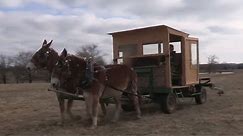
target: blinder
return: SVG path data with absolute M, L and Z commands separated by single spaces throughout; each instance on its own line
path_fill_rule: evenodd
M 66 61 L 62 60 L 58 60 L 56 64 L 56 65 L 63 73 L 66 69 L 67 71 L 67 75 L 70 76 L 71 76 L 70 66 L 69 62 L 71 62 L 71 60 L 64 60 Z

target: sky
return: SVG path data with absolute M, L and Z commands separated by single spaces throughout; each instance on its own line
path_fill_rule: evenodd
M 0 54 L 9 55 L 15 55 L 21 51 L 35 51 L 40 48 L 44 39 L 48 40 L 53 40 L 52 48 L 56 49 L 59 53 L 65 47 L 70 53 L 74 53 L 82 46 L 92 44 L 96 44 L 105 55 L 105 60 L 109 63 L 112 59 L 112 37 L 106 33 L 117 31 L 159 25 L 166 25 L 188 33 L 193 37 L 198 37 L 200 45 L 200 63 L 207 63 L 208 56 L 213 55 L 217 55 L 219 63 L 243 63 L 243 2 L 242 0 L 153 0 L 0 0 Z

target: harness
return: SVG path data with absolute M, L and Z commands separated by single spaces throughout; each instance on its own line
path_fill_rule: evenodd
M 94 69 L 93 60 L 92 62 L 91 58 L 85 61 L 86 63 L 86 67 L 84 73 L 84 79 L 81 79 L 81 84 L 83 89 L 89 88 L 92 82 L 93 81 L 95 80 L 94 75 Z
M 82 88 L 83 89 L 85 89 L 90 88 L 91 84 L 94 80 L 99 81 L 99 80 L 94 77 L 94 73 L 97 72 L 101 71 L 105 71 L 106 81 L 108 80 L 108 75 L 106 71 L 110 68 L 101 67 L 103 68 L 100 70 L 98 70 L 94 71 L 94 64 L 92 60 L 93 59 L 87 59 L 86 62 L 86 67 L 84 75 L 85 75 L 84 80 L 83 78 L 81 82 Z M 105 88 L 108 87 L 117 91 L 121 92 L 125 94 L 132 95 L 140 97 L 141 96 L 136 93 L 133 93 L 122 90 L 115 87 L 111 85 L 106 82 L 104 84 Z M 102 94 L 103 96 L 104 92 L 104 90 Z
M 55 91 L 56 92 L 75 97 L 79 97 L 80 91 L 84 89 L 89 89 L 91 87 L 92 83 L 92 82 L 96 81 L 104 85 L 104 91 L 102 93 L 102 97 L 105 92 L 106 88 L 108 87 L 116 91 L 122 92 L 125 96 L 131 95 L 133 96 L 142 97 L 144 96 L 142 96 L 135 92 L 135 93 L 125 91 L 117 88 L 107 83 L 106 81 L 109 80 L 109 75 L 107 74 L 107 70 L 111 68 L 110 67 L 106 68 L 103 66 L 99 66 L 101 67 L 96 70 L 95 69 L 94 62 L 90 59 L 86 59 L 88 60 L 85 60 L 86 65 L 83 75 L 84 75 L 82 79 L 78 82 L 81 83 L 81 86 L 77 87 L 76 86 L 75 93 L 68 93 L 60 91 Z M 94 74 L 97 72 L 101 72 L 101 71 L 105 72 L 105 82 L 103 83 L 102 83 L 96 78 L 95 78 Z M 53 90 L 50 89 L 50 91 L 54 91 Z M 127 98 L 131 99 L 130 97 Z M 68 81 L 68 80 L 69 79 L 65 80 Z

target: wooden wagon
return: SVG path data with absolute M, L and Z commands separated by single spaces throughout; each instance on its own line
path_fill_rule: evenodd
M 189 37 L 189 34 L 164 25 L 158 25 L 160 26 L 155 26 L 136 29 L 109 33 L 113 38 L 113 55 L 114 63 L 121 64 L 125 64 L 133 68 L 137 72 L 138 78 L 138 88 L 142 95 L 161 105 L 162 110 L 166 113 L 171 113 L 176 110 L 177 98 L 188 97 L 194 97 L 197 104 L 203 104 L 207 99 L 205 86 L 213 86 L 210 82 L 210 78 L 199 78 L 199 45 L 198 38 Z M 131 109 L 131 104 L 128 102 L 122 105 L 123 110 L 127 110 Z

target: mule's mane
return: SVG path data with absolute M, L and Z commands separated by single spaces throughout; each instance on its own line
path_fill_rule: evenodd
M 76 57 L 78 59 L 85 61 L 85 58 L 84 58 L 80 56 L 74 55 L 70 55 Z
M 65 57 L 65 62 L 66 60 L 69 64 L 71 62 L 73 66 L 73 67 L 77 67 L 78 65 L 79 68 L 84 67 L 82 68 L 86 68 L 86 61 L 82 58 L 78 56 L 70 54 L 67 54 L 69 55 Z M 76 69 L 80 71 L 82 69 Z
M 57 54 L 59 53 L 52 48 L 49 48 L 50 50 Z
M 65 58 L 73 58 L 77 61 L 86 63 L 85 62 L 87 61 L 82 57 L 71 54 L 67 54 L 69 55 Z

